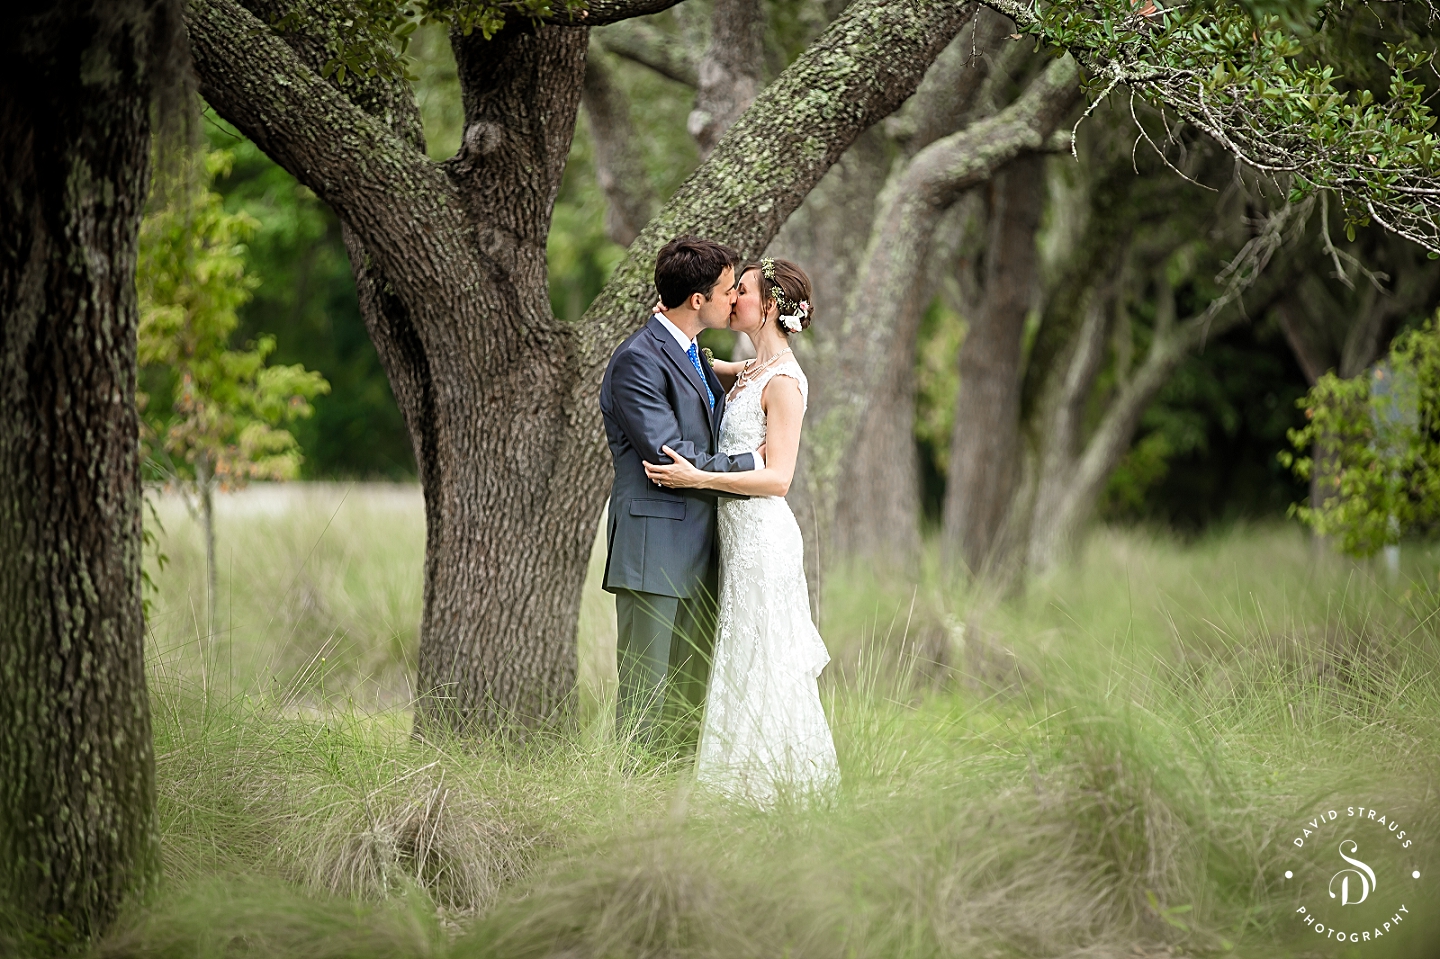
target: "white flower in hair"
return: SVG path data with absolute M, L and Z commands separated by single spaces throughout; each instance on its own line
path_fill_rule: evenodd
M 790 333 L 800 333 L 803 328 L 802 320 L 809 315 L 811 307 L 808 301 L 803 301 L 798 305 L 796 313 L 779 316 L 779 324 Z

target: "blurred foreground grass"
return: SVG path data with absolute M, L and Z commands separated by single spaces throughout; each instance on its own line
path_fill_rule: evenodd
M 1440 788 L 1440 560 L 1425 547 L 1407 548 L 1404 574 L 1394 582 L 1316 551 L 1292 528 L 1238 529 L 1187 545 L 1141 533 L 1099 532 L 1080 562 L 1006 603 L 941 586 L 931 570 L 906 583 L 833 575 L 825 583 L 822 630 L 835 658 L 823 681 L 846 782 L 835 808 L 755 811 L 728 807 L 690 789 L 684 768 L 629 768 L 604 731 L 614 667 L 612 612 L 591 571 L 581 627 L 582 690 L 574 729 L 525 746 L 411 741 L 406 705 L 419 616 L 424 515 L 413 487 L 315 486 L 256 490 L 221 501 L 219 530 L 223 636 L 205 637 L 200 538 L 178 502 L 161 502 L 163 570 L 150 642 L 166 888 L 99 949 L 104 956 L 455 957 L 889 957 L 1219 955 L 1440 956 L 1440 882 L 1413 882 L 1405 896 L 1410 918 L 1377 942 L 1341 948 L 1294 917 L 1300 896 L 1282 874 L 1297 858 L 1292 839 L 1317 811 L 1356 804 L 1385 809 L 1420 841 L 1410 850 L 1365 851 L 1391 903 L 1402 871 L 1435 872 Z

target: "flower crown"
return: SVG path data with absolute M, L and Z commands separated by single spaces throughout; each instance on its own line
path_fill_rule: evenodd
M 810 315 L 811 307 L 807 300 L 795 304 L 789 300 L 783 288 L 776 279 L 774 258 L 765 257 L 760 260 L 762 276 L 770 282 L 770 295 L 775 301 L 780 314 L 778 321 L 787 332 L 792 334 L 801 332 L 803 328 L 802 320 Z

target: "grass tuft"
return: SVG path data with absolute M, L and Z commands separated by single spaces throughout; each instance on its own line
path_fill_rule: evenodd
M 429 959 L 447 954 L 447 940 L 427 901 L 412 897 L 372 903 L 300 895 L 287 885 L 250 879 L 207 882 L 167 897 L 159 903 L 122 921 L 118 930 L 95 950 L 96 959 L 233 959 L 238 956 L 272 957 L 276 959 Z

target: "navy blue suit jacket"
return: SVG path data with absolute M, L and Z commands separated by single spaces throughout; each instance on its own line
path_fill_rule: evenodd
M 710 408 L 701 377 L 672 334 L 654 316 L 614 351 L 601 384 L 600 405 L 615 472 L 608 517 L 607 559 L 603 585 L 607 591 L 630 590 L 686 598 L 714 588 L 715 554 L 715 493 L 709 490 L 665 490 L 648 481 L 643 462 L 670 463 L 660 448 L 666 445 L 704 471 L 723 472 L 751 470 L 755 465 L 752 453 L 730 456 L 719 453 L 719 429 L 725 402 L 722 387 L 702 353 L 701 364 L 716 401 Z

